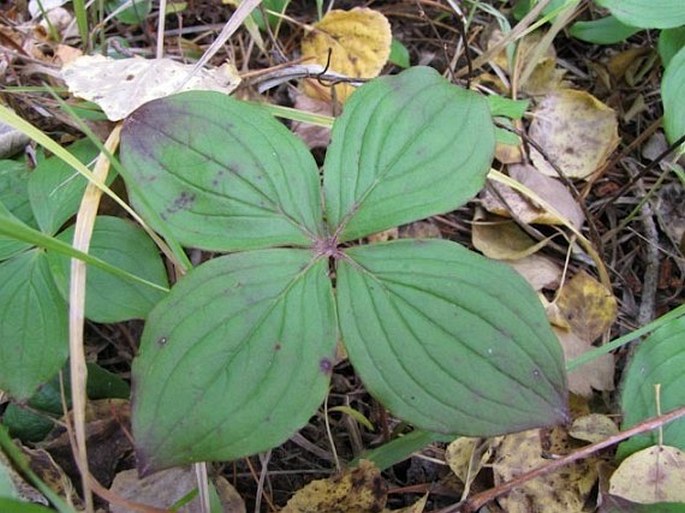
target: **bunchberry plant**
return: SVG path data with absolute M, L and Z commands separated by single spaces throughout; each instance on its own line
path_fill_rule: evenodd
M 122 130 L 121 157 L 129 182 L 134 180 L 145 201 L 131 189 L 131 200 L 157 228 L 162 224 L 184 245 L 223 254 L 191 270 L 149 314 L 133 371 L 133 430 L 142 472 L 199 460 L 233 459 L 271 448 L 287 439 L 313 415 L 327 393 L 338 343 L 342 343 L 355 369 L 369 391 L 395 415 L 423 429 L 442 433 L 487 436 L 558 423 L 566 419 L 566 385 L 562 352 L 533 290 L 513 271 L 446 240 L 409 240 L 357 245 L 366 235 L 454 209 L 481 190 L 493 156 L 495 130 L 486 101 L 479 95 L 450 84 L 432 69 L 419 67 L 363 85 L 346 104 L 343 115 L 335 121 L 322 175 L 304 144 L 259 107 L 216 93 L 189 92 L 150 102 L 129 116 Z

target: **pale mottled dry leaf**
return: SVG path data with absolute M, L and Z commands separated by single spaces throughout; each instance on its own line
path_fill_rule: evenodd
M 330 11 L 315 25 L 315 29 L 305 36 L 302 42 L 302 55 L 306 62 L 315 62 L 325 66 L 329 63 L 329 70 L 353 78 L 372 78 L 378 75 L 387 61 L 390 54 L 392 35 L 389 22 L 381 13 L 367 8 L 356 8 L 349 11 L 335 10 Z M 330 88 L 323 86 L 313 79 L 308 79 L 302 83 L 304 91 L 309 96 L 330 101 L 331 97 Z M 347 84 L 334 85 L 336 99 L 342 103 L 355 90 L 354 86 Z M 329 48 L 331 53 L 329 62 Z
M 12 156 L 22 150 L 29 142 L 30 138 L 23 133 L 15 129 L 4 123 L 0 122 L 0 158 L 4 159 Z
M 556 67 L 556 52 L 553 45 L 548 45 L 540 57 L 532 73 L 524 83 L 519 85 L 519 90 L 533 96 L 545 94 L 560 88 L 565 71 Z M 514 62 L 519 74 L 533 56 L 533 52 L 544 36 L 544 31 L 535 31 L 525 36 L 518 41 Z M 507 59 L 506 50 L 502 50 L 493 58 L 493 62 L 507 72 L 509 76 L 513 74 Z M 504 36 L 499 28 L 495 28 L 489 34 L 486 46 L 490 49 L 501 40 Z
M 510 177 L 522 184 L 556 209 L 563 218 L 576 228 L 580 228 L 584 222 L 584 213 L 573 196 L 559 180 L 542 174 L 534 166 L 513 164 L 508 167 Z M 490 182 L 495 191 L 486 188 L 481 197 L 483 207 L 492 213 L 507 216 L 512 216 L 521 221 L 527 223 L 549 224 L 553 225 L 564 224 L 563 220 L 534 204 L 520 193 L 499 182 Z
M 637 452 L 625 459 L 611 477 L 609 493 L 637 503 L 646 504 L 665 502 L 685 502 L 685 454 L 677 448 L 668 446 L 653 446 Z
M 124 498 L 135 502 L 152 505 L 161 508 L 168 508 L 197 487 L 195 475 L 191 467 L 177 467 L 152 474 L 147 477 L 140 479 L 136 470 L 126 470 L 117 474 L 110 490 Z M 179 509 L 177 513 L 201 513 L 201 506 L 199 497 L 195 497 L 192 501 Z M 111 504 L 111 513 L 137 513 L 123 505 Z
M 589 93 L 568 89 L 561 89 L 546 96 L 535 111 L 535 115 L 528 134 L 540 145 L 547 155 L 561 170 L 568 177 L 585 179 L 601 167 L 619 142 L 617 127 L 616 113 Z M 538 151 L 531 147 L 531 158 L 536 168 L 545 174 L 557 177 L 556 171 Z
M 327 479 L 313 481 L 298 491 L 281 511 L 281 513 L 316 513 L 326 511 L 338 511 L 348 513 L 367 513 L 371 511 L 380 511 L 384 508 L 387 498 L 387 487 L 377 468 L 370 461 L 362 460 L 357 468 L 351 470 L 347 470 L 341 474 Z
M 612 354 L 605 354 L 596 358 L 582 366 L 575 369 L 568 374 L 568 387 L 570 391 L 578 395 L 587 396 L 591 395 L 593 389 L 601 391 L 609 391 L 614 389 L 614 360 Z M 566 330 L 553 326 L 553 330 L 557 336 L 562 346 L 566 361 L 576 358 L 593 348 L 591 344 L 581 338 L 572 331 Z
M 237 87 L 240 82 L 240 78 L 232 66 L 225 64 L 214 70 L 201 70 L 182 86 L 194 66 L 182 64 L 167 58 L 150 60 L 135 58 L 116 60 L 96 55 L 77 58 L 62 69 L 62 75 L 71 93 L 78 97 L 91 101 L 100 106 L 110 120 L 115 121 L 123 119 L 144 103 L 178 92 L 190 90 L 208 90 L 229 93 Z
M 663 186 L 657 194 L 655 205 L 655 210 L 659 224 L 662 229 L 680 251 L 685 255 L 685 190 L 680 183 L 674 183 Z M 680 258 L 681 269 L 685 266 L 685 262 Z
M 232 484 L 229 483 L 227 479 L 222 476 L 218 476 L 215 481 L 215 485 L 220 502 L 222 506 L 222 513 L 246 513 L 246 507 L 244 501 Z
M 472 482 L 492 455 L 492 439 L 487 439 L 467 437 L 460 437 L 449 444 L 445 452 L 445 460 L 454 474 L 467 486 Z
M 604 286 L 584 271 L 580 271 L 563 286 L 556 303 L 560 311 L 567 321 L 571 329 L 577 336 L 586 341 L 592 342 L 610 328 L 617 315 L 617 302 L 611 291 L 607 290 Z
M 559 285 L 562 273 L 562 269 L 551 259 L 542 255 L 535 254 L 516 260 L 507 260 L 506 263 L 510 265 L 520 274 L 525 278 L 535 291 L 539 291 L 543 289 L 556 289 Z
M 569 435 L 576 439 L 594 443 L 600 442 L 620 432 L 612 419 L 606 415 L 593 413 L 575 419 L 569 431 Z
M 507 513 L 581 513 L 585 503 L 597 479 L 596 465 L 593 458 L 569 465 L 558 471 L 527 482 L 499 500 L 500 504 Z M 496 455 L 492 466 L 496 485 L 510 480 L 528 471 L 541 466 L 549 461 L 544 459 L 538 430 L 531 430 L 502 437 L 500 445 L 496 449 Z M 555 428 L 550 435 L 552 444 L 548 451 L 555 454 L 565 454 L 569 451 L 568 435 L 560 428 Z

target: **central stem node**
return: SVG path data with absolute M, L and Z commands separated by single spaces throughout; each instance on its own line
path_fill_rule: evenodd
M 338 247 L 338 241 L 336 236 L 332 236 L 322 239 L 317 239 L 314 244 L 314 250 L 316 255 L 319 256 L 332 257 L 330 258 L 338 259 L 342 257 L 342 253 Z

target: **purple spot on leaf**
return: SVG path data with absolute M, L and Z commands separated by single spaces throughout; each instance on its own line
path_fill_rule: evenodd
M 319 367 L 322 373 L 329 375 L 332 373 L 333 365 L 332 361 L 328 358 L 322 358 L 319 363 Z

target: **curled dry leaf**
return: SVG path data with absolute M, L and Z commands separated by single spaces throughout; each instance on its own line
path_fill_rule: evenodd
M 327 479 L 315 480 L 298 491 L 281 511 L 281 513 L 304 513 L 330 511 L 339 511 L 347 513 L 367 513 L 371 511 L 383 511 L 387 498 L 387 487 L 377 468 L 370 461 L 362 460 L 357 468 L 345 471 L 341 474 Z
M 611 477 L 609 493 L 637 503 L 650 504 L 665 502 L 685 503 L 685 454 L 677 448 L 669 446 L 653 446 L 637 452 L 625 459 Z M 641 476 L 639 480 L 635 478 Z
M 546 96 L 535 111 L 535 116 L 530 127 L 529 134 L 542 148 L 553 163 L 568 177 L 586 179 L 602 166 L 619 143 L 616 112 L 587 92 L 568 89 L 561 89 Z M 531 158 L 536 168 L 545 174 L 552 176 L 558 175 L 550 163 L 535 149 L 531 147 Z
M 557 513 L 581 513 L 593 487 L 597 479 L 596 460 L 591 458 L 567 466 L 557 471 L 529 481 L 514 490 L 506 496 L 499 499 L 500 505 L 509 513 L 527 513 L 534 512 Z M 492 467 L 496 486 L 527 472 L 545 464 L 550 460 L 544 459 L 539 430 L 531 430 L 502 437 L 499 446 L 495 448 L 496 454 Z M 570 447 L 568 435 L 562 428 L 555 428 L 550 435 L 551 446 L 547 452 L 554 454 L 568 454 Z
M 611 291 L 607 290 L 604 286 L 584 271 L 580 271 L 564 285 L 556 302 L 560 312 L 567 322 L 573 332 L 579 337 L 589 343 L 595 340 L 610 328 L 617 315 L 617 302 Z
M 392 39 L 390 23 L 381 13 L 367 8 L 356 8 L 349 11 L 333 10 L 327 13 L 302 40 L 302 55 L 306 62 L 315 62 L 324 66 L 328 65 L 328 70 L 353 78 L 372 78 L 378 75 L 389 58 Z M 307 95 L 327 101 L 331 100 L 331 88 L 323 85 L 313 79 L 307 79 L 303 84 L 304 91 Z M 334 86 L 336 99 L 342 103 L 355 89 L 351 84 L 339 84 Z
M 472 242 L 475 248 L 490 258 L 502 260 L 514 260 L 523 258 L 536 252 L 546 244 L 545 240 L 537 242 L 525 233 L 514 221 L 493 216 L 486 216 L 476 211 L 472 228 Z
M 62 69 L 62 75 L 71 93 L 78 97 L 91 101 L 99 105 L 111 121 L 121 120 L 146 102 L 178 92 L 192 90 L 206 90 L 223 92 L 228 94 L 236 88 L 240 82 L 240 78 L 232 66 L 225 64 L 214 70 L 201 69 L 192 78 L 186 82 L 188 76 L 194 66 L 182 64 L 167 58 L 149 60 L 137 58 L 116 60 L 96 55 L 77 58 Z
M 489 212 L 504 216 L 512 216 L 522 222 L 555 225 L 569 223 L 576 228 L 580 228 L 584 222 L 585 218 L 582 210 L 573 196 L 561 182 L 554 178 L 544 175 L 531 165 L 515 164 L 508 167 L 510 177 L 514 179 L 532 191 L 542 199 L 551 205 L 562 215 L 563 219 L 534 204 L 518 192 L 505 185 L 498 182 L 490 182 L 494 190 L 486 188 L 481 196 L 482 204 Z

